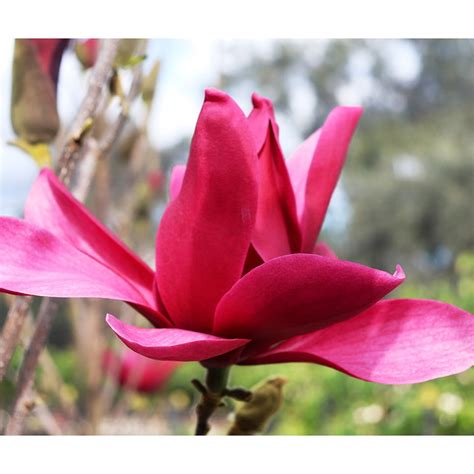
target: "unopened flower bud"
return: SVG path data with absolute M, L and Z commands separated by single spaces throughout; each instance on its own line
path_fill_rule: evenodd
M 272 377 L 256 387 L 252 392 L 252 396 L 250 400 L 242 405 L 236 412 L 234 424 L 229 431 L 228 435 L 252 435 L 263 431 L 273 415 L 278 411 L 281 406 L 283 399 L 283 386 L 287 383 L 287 379 L 280 377 Z
M 16 39 L 13 66 L 11 109 L 11 117 L 13 129 L 18 136 L 30 143 L 49 143 L 54 139 L 59 129 L 59 118 L 56 103 L 56 89 L 61 58 L 68 40 L 58 39 Z

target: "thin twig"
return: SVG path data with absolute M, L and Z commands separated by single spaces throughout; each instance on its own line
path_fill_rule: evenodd
M 129 117 L 128 112 L 122 108 L 118 116 L 98 143 L 98 141 L 90 136 L 84 143 L 84 156 L 78 179 L 71 191 L 76 198 L 82 202 L 84 202 L 88 194 L 89 188 L 96 171 L 97 163 L 107 158 L 111 150 L 121 133 Z M 137 65 L 134 69 L 131 86 L 126 98 L 126 103 L 129 104 L 136 98 L 140 90 L 142 78 L 142 70 L 141 65 Z
M 33 392 L 33 395 L 37 401 L 35 409 L 36 415 L 41 423 L 47 434 L 52 435 L 63 435 L 64 433 L 53 414 L 49 409 L 44 401 L 38 394 Z
M 100 142 L 100 148 L 102 157 L 106 156 L 111 150 L 116 141 L 120 135 L 129 116 L 127 109 L 122 108 L 116 120 L 109 129 Z M 142 79 L 142 69 L 141 65 L 137 65 L 134 70 L 131 84 L 129 92 L 126 98 L 126 103 L 129 104 L 136 98 L 140 90 Z
M 18 344 L 22 327 L 23 327 L 32 300 L 32 296 L 16 296 L 9 309 L 0 337 L 0 381 L 3 380 L 14 352 Z
M 41 351 L 46 343 L 48 334 L 57 308 L 57 302 L 48 298 L 43 298 L 37 317 L 37 323 L 28 348 L 25 354 L 18 378 L 17 387 L 17 392 L 11 416 L 6 428 L 5 434 L 10 435 L 21 434 L 25 418 L 31 410 L 33 406 L 31 396 L 35 371 Z
M 70 418 L 77 416 L 77 408 L 70 399 L 66 395 L 65 387 L 66 385 L 58 368 L 47 347 L 44 347 L 39 358 L 38 364 L 42 371 L 40 389 L 48 393 L 55 394 L 60 404 L 63 413 Z M 34 330 L 35 322 L 31 311 L 29 311 L 20 340 L 23 347 L 26 347 L 31 339 Z
M 71 127 L 70 132 L 65 144 L 58 163 L 58 175 L 61 180 L 68 184 L 72 173 L 78 158 L 85 131 L 88 126 L 88 123 L 94 120 L 102 97 L 112 73 L 112 68 L 118 45 L 118 39 L 109 39 L 104 41 L 90 79 L 88 91 L 85 98 Z

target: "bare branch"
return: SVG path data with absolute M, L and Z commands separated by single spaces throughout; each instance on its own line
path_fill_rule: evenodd
M 0 337 L 0 381 L 4 378 L 15 349 L 18 344 L 22 327 L 24 323 L 29 310 L 30 304 L 32 300 L 32 296 L 16 296 L 9 309 Z
M 43 298 L 37 317 L 37 323 L 28 348 L 25 354 L 23 362 L 20 371 L 17 384 L 17 392 L 11 416 L 6 428 L 5 434 L 9 435 L 21 434 L 25 418 L 31 410 L 32 390 L 35 372 L 39 357 L 43 348 L 46 343 L 48 334 L 57 308 L 57 302 L 48 298 Z
M 84 156 L 78 178 L 71 191 L 78 200 L 84 202 L 86 198 L 99 161 L 106 159 L 115 143 L 120 135 L 129 117 L 126 109 L 122 108 L 118 116 L 114 122 L 106 132 L 99 142 L 95 139 L 91 137 L 85 140 L 84 147 Z M 141 65 L 137 65 L 134 70 L 131 86 L 126 98 L 126 103 L 129 104 L 136 98 L 140 90 L 142 78 L 142 70 Z
M 103 46 L 100 51 L 99 56 L 93 70 L 86 96 L 70 129 L 70 132 L 65 144 L 58 163 L 58 175 L 61 180 L 68 184 L 70 178 L 78 158 L 85 133 L 89 123 L 93 121 L 98 110 L 101 98 L 111 76 L 113 63 L 117 50 L 119 39 L 109 39 L 104 41 Z

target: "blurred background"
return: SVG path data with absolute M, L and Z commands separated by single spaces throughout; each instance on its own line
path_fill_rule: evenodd
M 321 125 L 335 105 L 362 105 L 365 111 L 350 148 L 346 165 L 330 206 L 321 237 L 332 245 L 339 257 L 391 272 L 399 262 L 407 272 L 407 281 L 393 296 L 443 300 L 474 313 L 474 40 L 282 40 L 201 41 L 148 40 L 143 68 L 147 74 L 159 60 L 159 69 L 153 101 L 136 100 L 131 107 L 131 119 L 113 150 L 111 160 L 99 167 L 87 205 L 149 263 L 153 266 L 155 232 L 167 200 L 167 182 L 172 165 L 186 162 L 190 140 L 202 102 L 204 87 L 219 87 L 232 95 L 247 114 L 251 108 L 250 96 L 254 91 L 274 101 L 284 154 L 288 157 L 300 142 Z M 118 376 L 122 346 L 111 336 L 103 317 L 109 311 L 126 321 L 143 324 L 144 319 L 121 303 L 82 301 L 62 301 L 37 378 L 38 408 L 29 419 L 28 432 L 128 434 L 184 434 L 192 432 L 196 397 L 189 380 L 203 375 L 203 369 L 193 362 L 173 367 L 151 388 L 140 390 L 138 376 Z M 268 375 L 280 374 L 289 378 L 284 405 L 268 430 L 274 434 L 474 434 L 474 369 L 459 375 L 417 385 L 385 386 L 363 382 L 325 368 L 302 363 L 256 367 L 235 367 L 232 382 L 249 388 Z M 0 57 L 1 106 L 0 214 L 21 217 L 27 193 L 40 168 L 25 152 L 6 144 L 13 136 L 9 114 L 13 41 Z M 79 62 L 73 43 L 64 55 L 59 75 L 57 98 L 62 128 L 67 128 L 82 100 L 90 71 Z M 9 398 L 14 390 L 14 374 L 23 357 L 21 347 L 16 351 L 9 377 L 0 386 L 0 415 L 7 419 Z M 224 408 L 216 417 L 213 433 L 225 432 L 227 413 Z M 113 100 L 102 118 L 105 126 L 117 111 L 118 102 Z M 0 325 L 3 320 L 12 297 L 2 295 Z M 130 82 L 130 70 L 120 73 L 125 85 Z M 110 371 L 111 351 L 120 359 Z

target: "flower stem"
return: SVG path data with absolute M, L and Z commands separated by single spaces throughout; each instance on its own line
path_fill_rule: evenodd
M 223 405 L 222 398 L 226 393 L 228 380 L 230 371 L 230 366 L 222 368 L 207 368 L 206 380 L 204 385 L 198 380 L 191 381 L 201 394 L 201 399 L 196 409 L 197 415 L 197 422 L 195 431 L 195 435 L 206 435 L 210 430 L 209 420 L 210 418 L 218 407 Z

